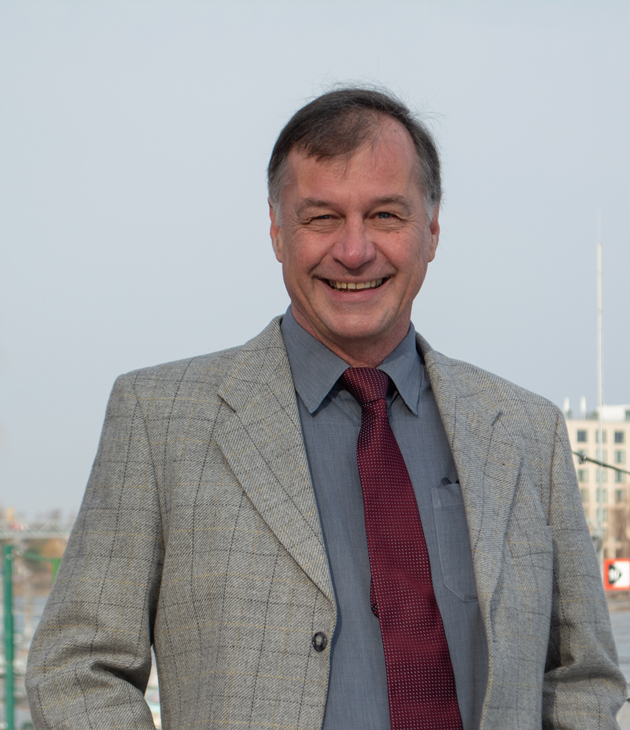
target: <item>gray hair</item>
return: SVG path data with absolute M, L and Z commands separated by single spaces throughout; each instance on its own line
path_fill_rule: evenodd
M 366 142 L 375 140 L 382 126 L 383 117 L 389 117 L 403 125 L 410 135 L 418 158 L 419 183 L 424 193 L 427 214 L 430 220 L 434 209 L 440 202 L 442 193 L 439 155 L 434 139 L 424 124 L 398 99 L 390 91 L 364 87 L 348 87 L 334 90 L 318 97 L 297 111 L 282 130 L 273 148 L 267 171 L 269 201 L 276 210 L 278 222 L 280 215 L 280 196 L 284 184 L 289 153 L 294 149 L 310 157 L 322 160 L 349 155 Z

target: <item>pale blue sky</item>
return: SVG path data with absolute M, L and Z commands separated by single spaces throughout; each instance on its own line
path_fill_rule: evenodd
M 575 409 L 583 393 L 592 409 L 596 391 L 595 304 L 596 210 L 601 207 L 605 274 L 606 401 L 630 402 L 627 201 L 630 197 L 630 4 L 621 2 L 524 3 L 178 2 L 0 2 L 0 233 L 2 245 L 0 283 L 0 501 L 32 516 L 53 507 L 77 510 L 95 452 L 108 393 L 117 373 L 238 344 L 260 331 L 288 302 L 269 242 L 264 169 L 276 135 L 294 110 L 336 81 L 384 83 L 427 117 L 443 153 L 445 194 L 440 248 L 414 310 L 415 325 L 437 349 L 486 368 L 560 403 L 568 394 Z

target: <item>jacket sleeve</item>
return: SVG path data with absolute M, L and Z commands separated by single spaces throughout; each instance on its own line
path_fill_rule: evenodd
M 59 572 L 31 647 L 26 683 L 35 728 L 154 728 L 151 713 L 143 698 L 151 667 L 152 627 L 156 610 L 164 552 L 160 509 L 149 440 L 145 422 L 130 378 L 123 376 L 116 381 L 109 402 L 99 448 L 79 514 L 69 540 Z
M 553 534 L 554 564 L 553 592 L 550 634 L 543 689 L 543 729 L 565 730 L 583 728 L 606 730 L 619 728 L 614 717 L 626 698 L 626 682 L 618 667 L 618 662 L 598 563 L 583 511 L 564 418 L 559 414 L 556 426 L 554 452 L 552 461 L 549 519 Z

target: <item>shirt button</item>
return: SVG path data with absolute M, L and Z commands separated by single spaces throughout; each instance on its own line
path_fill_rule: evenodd
M 312 645 L 315 650 L 319 653 L 325 650 L 328 643 L 328 639 L 325 633 L 321 632 L 318 632 L 313 635 L 312 640 Z

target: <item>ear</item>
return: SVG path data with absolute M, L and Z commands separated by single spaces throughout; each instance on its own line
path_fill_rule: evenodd
M 282 228 L 278 221 L 279 216 L 271 201 L 268 201 L 269 205 L 269 214 L 271 223 L 270 228 L 270 233 L 272 244 L 277 260 L 282 264 Z
M 431 240 L 429 248 L 429 252 L 430 256 L 429 261 L 433 260 L 435 256 L 439 240 L 440 231 L 439 216 L 439 205 L 436 205 L 433 212 L 431 220 L 429 224 L 429 231 L 431 236 Z

